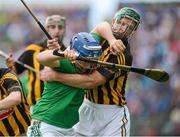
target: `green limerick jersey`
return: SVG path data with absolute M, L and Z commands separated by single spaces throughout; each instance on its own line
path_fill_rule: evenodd
M 78 110 L 84 98 L 84 90 L 79 88 L 72 87 L 61 83 L 59 82 L 47 82 L 45 85 L 42 97 L 36 104 L 33 110 L 32 118 L 58 127 L 65 128 L 70 128 L 79 121 L 79 117 Z M 64 59 L 60 61 L 60 65 L 58 69 L 56 70 L 65 73 L 71 73 L 71 74 L 75 73 L 79 73 L 78 69 L 68 60 Z

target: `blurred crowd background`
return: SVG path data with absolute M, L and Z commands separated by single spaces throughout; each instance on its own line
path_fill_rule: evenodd
M 107 0 L 89 0 L 89 2 L 81 1 L 78 0 L 73 2 L 66 0 L 66 5 L 53 3 L 44 4 L 42 3 L 28 5 L 41 23 L 44 23 L 45 18 L 49 15 L 56 14 L 60 14 L 66 17 L 67 21 L 67 29 L 66 36 L 64 41 L 66 45 L 69 45 L 70 38 L 76 33 L 83 31 L 89 32 L 95 24 L 96 25 L 103 20 L 111 21 L 112 16 L 119 7 L 129 6 L 138 9 L 143 18 L 139 29 L 135 36 L 131 38 L 130 42 L 131 42 L 133 57 L 133 67 L 154 68 L 160 68 L 166 70 L 170 75 L 170 80 L 165 83 L 159 83 L 149 79 L 146 77 L 133 73 L 130 74 L 127 86 L 127 100 L 131 115 L 131 135 L 136 136 L 146 136 L 150 135 L 158 136 L 166 135 L 170 136 L 175 135 L 180 135 L 180 2 L 179 0 L 171 1 L 172 0 L 166 1 L 145 1 L 137 2 L 139 1 Z M 0 49 L 6 53 L 13 52 L 15 58 L 17 58 L 27 45 L 40 39 L 46 37 L 33 19 L 23 6 L 17 7 L 16 9 L 16 4 L 21 4 L 19 1 L 14 4 L 7 4 L 9 0 L 6 0 L 6 6 L 3 7 L 1 2 L 0 11 Z M 3 58 L 0 58 L 0 65 L 5 66 Z M 99 10 L 103 8 L 105 12 Z

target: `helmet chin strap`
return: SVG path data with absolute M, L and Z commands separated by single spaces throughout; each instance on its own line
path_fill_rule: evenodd
M 116 30 L 118 29 L 114 29 L 112 26 L 113 34 L 115 37 L 115 38 L 120 39 L 125 39 L 129 38 L 133 35 L 135 31 L 135 26 L 131 33 L 127 36 L 125 35 L 129 32 L 127 31 L 129 27 L 128 26 L 124 33 L 121 33 Z

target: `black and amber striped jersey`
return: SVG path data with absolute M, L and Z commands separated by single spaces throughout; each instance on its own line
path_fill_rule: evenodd
M 34 105 L 41 97 L 43 90 L 44 85 L 43 81 L 40 80 L 39 73 L 43 68 L 43 66 L 37 62 L 36 57 L 37 54 L 45 50 L 46 50 L 47 44 L 47 40 L 44 40 L 36 44 L 32 44 L 28 45 L 24 52 L 21 55 L 18 59 L 19 61 L 32 67 L 37 71 L 37 73 L 30 70 L 28 70 L 28 89 L 27 100 L 29 105 Z M 21 74 L 26 68 L 25 68 L 20 65 L 16 63 L 15 66 L 17 74 Z M 62 45 L 61 49 L 64 50 L 65 48 L 64 44 L 60 44 Z
M 21 89 L 21 86 L 18 79 L 16 75 L 11 72 L 10 71 L 9 69 L 5 68 L 0 68 L 0 100 L 4 99 L 5 98 L 12 92 L 21 92 L 21 103 L 13 107 L 6 110 L 0 110 L 0 136 L 17 136 L 23 134 L 25 134 L 29 125 L 30 125 L 31 118 L 29 109 L 29 105 L 28 105 L 26 100 L 24 94 Z
M 97 69 L 98 72 L 103 75 L 107 79 L 105 84 L 103 85 L 101 85 L 93 89 L 88 90 L 86 93 L 86 98 L 92 102 L 99 104 L 103 104 L 114 105 L 123 106 L 125 103 L 126 105 L 125 90 L 128 74 L 129 73 L 118 69 L 113 69 L 102 67 L 101 67 Z M 130 47 L 128 42 L 127 39 L 123 40 L 122 40 L 124 44 L 126 47 L 125 51 L 121 54 L 116 56 L 115 54 L 114 56 L 110 50 L 110 47 L 107 40 L 105 40 L 101 37 L 98 35 L 94 33 L 92 33 L 93 36 L 100 41 L 100 43 L 102 47 L 103 53 L 99 60 L 102 61 L 114 63 L 122 65 L 126 65 L 131 66 L 132 64 L 132 56 L 130 51 Z

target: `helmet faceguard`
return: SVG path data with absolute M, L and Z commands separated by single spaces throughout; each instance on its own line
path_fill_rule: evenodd
M 70 47 L 71 49 L 75 49 L 79 55 L 87 58 L 92 58 L 97 59 L 102 53 L 101 45 L 99 45 L 99 43 L 91 34 L 84 32 L 80 32 L 82 33 L 77 33 L 76 36 L 75 34 L 71 40 Z
M 122 37 L 126 37 L 126 38 L 130 36 L 134 31 L 136 31 L 140 23 L 140 17 L 139 13 L 135 10 L 131 8 L 127 7 L 123 7 L 125 8 L 120 9 L 115 15 L 113 19 L 113 26 L 112 28 L 114 32 L 117 32 L 121 33 Z M 119 31 L 123 28 L 124 26 L 124 28 L 123 32 Z
M 74 49 L 77 53 L 79 56 L 88 58 L 93 59 L 98 59 L 102 53 L 101 45 L 99 45 L 99 43 L 91 34 L 84 32 L 80 32 L 82 33 L 77 33 L 71 40 L 70 45 L 70 49 Z M 98 66 L 95 64 L 91 64 L 86 62 L 80 61 L 76 61 L 76 66 L 82 71 L 80 72 L 85 72 L 89 71 L 90 72 L 96 68 Z

